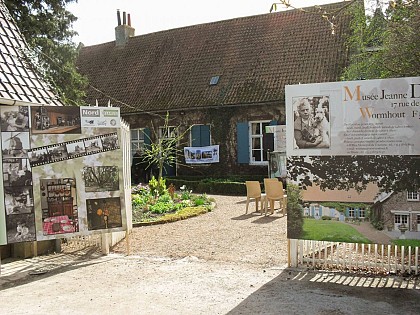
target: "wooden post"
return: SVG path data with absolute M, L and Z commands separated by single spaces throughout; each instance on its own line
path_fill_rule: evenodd
M 298 267 L 298 248 L 297 243 L 298 245 L 298 240 L 296 239 L 289 239 L 290 244 L 288 254 L 289 259 L 288 260 L 290 261 L 289 264 L 290 267 L 294 267 L 294 268 Z

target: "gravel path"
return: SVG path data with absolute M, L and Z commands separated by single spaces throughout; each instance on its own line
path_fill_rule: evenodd
M 216 201 L 216 207 L 212 212 L 189 219 L 167 224 L 137 227 L 133 229 L 130 242 L 130 254 L 146 256 L 180 258 L 192 256 L 205 260 L 238 263 L 249 263 L 261 267 L 284 266 L 287 262 L 286 217 L 276 211 L 273 215 L 265 216 L 255 212 L 255 203 L 250 203 L 248 214 L 245 215 L 246 197 L 228 196 L 212 196 Z M 122 242 L 112 250 L 117 253 L 126 253 L 126 243 Z

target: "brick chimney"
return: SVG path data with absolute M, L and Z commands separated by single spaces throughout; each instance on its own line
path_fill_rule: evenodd
M 123 12 L 123 20 L 121 24 L 121 19 L 120 10 L 117 10 L 117 18 L 118 24 L 116 28 L 115 27 L 116 46 L 124 46 L 127 42 L 129 38 L 135 36 L 135 30 L 131 25 L 131 21 L 130 14 L 127 15 L 127 20 L 129 21 L 126 21 L 126 12 Z

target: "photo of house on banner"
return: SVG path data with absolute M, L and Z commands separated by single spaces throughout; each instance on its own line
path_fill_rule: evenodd
M 31 134 L 81 134 L 80 108 L 76 106 L 33 106 L 31 109 Z
M 296 158 L 289 158 L 287 166 L 289 174 L 288 188 L 293 190 L 295 194 L 301 196 L 302 204 L 288 204 L 288 238 L 297 239 L 307 239 L 325 241 L 364 243 L 391 244 L 393 240 L 402 239 L 420 240 L 420 192 L 418 188 L 410 190 L 395 190 L 398 186 L 416 182 L 416 169 L 420 169 L 420 156 L 335 156 L 327 157 L 311 156 L 304 159 Z M 395 181 L 395 175 L 399 172 L 406 174 Z M 369 176 L 378 180 L 370 182 L 364 181 Z M 391 185 L 387 191 L 383 191 L 383 184 Z M 292 202 L 293 198 L 289 193 L 288 200 Z
M 218 163 L 219 161 L 219 145 L 212 145 L 214 146 L 198 147 L 184 147 L 184 154 L 185 160 L 187 164 L 197 164 L 214 163 Z
M 340 82 L 286 86 L 286 136 L 288 181 L 287 238 L 338 242 L 361 243 L 393 244 L 397 241 L 406 240 L 420 242 L 420 184 L 418 172 L 420 168 L 420 121 L 418 111 L 420 92 L 420 77 Z M 329 118 L 329 147 L 317 147 L 311 137 L 316 115 L 314 107 L 326 109 L 323 114 Z

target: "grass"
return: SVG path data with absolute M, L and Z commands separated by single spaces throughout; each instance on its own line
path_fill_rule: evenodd
M 420 240 L 407 239 L 403 240 L 399 239 L 397 240 L 393 240 L 392 243 L 394 245 L 401 246 L 399 247 L 403 246 L 408 247 L 406 246 L 416 247 L 420 247 Z
M 337 221 L 323 220 L 319 220 L 304 218 L 303 231 L 302 239 L 314 240 L 329 241 L 339 242 L 360 243 L 373 243 L 365 237 L 354 228 L 346 224 Z

